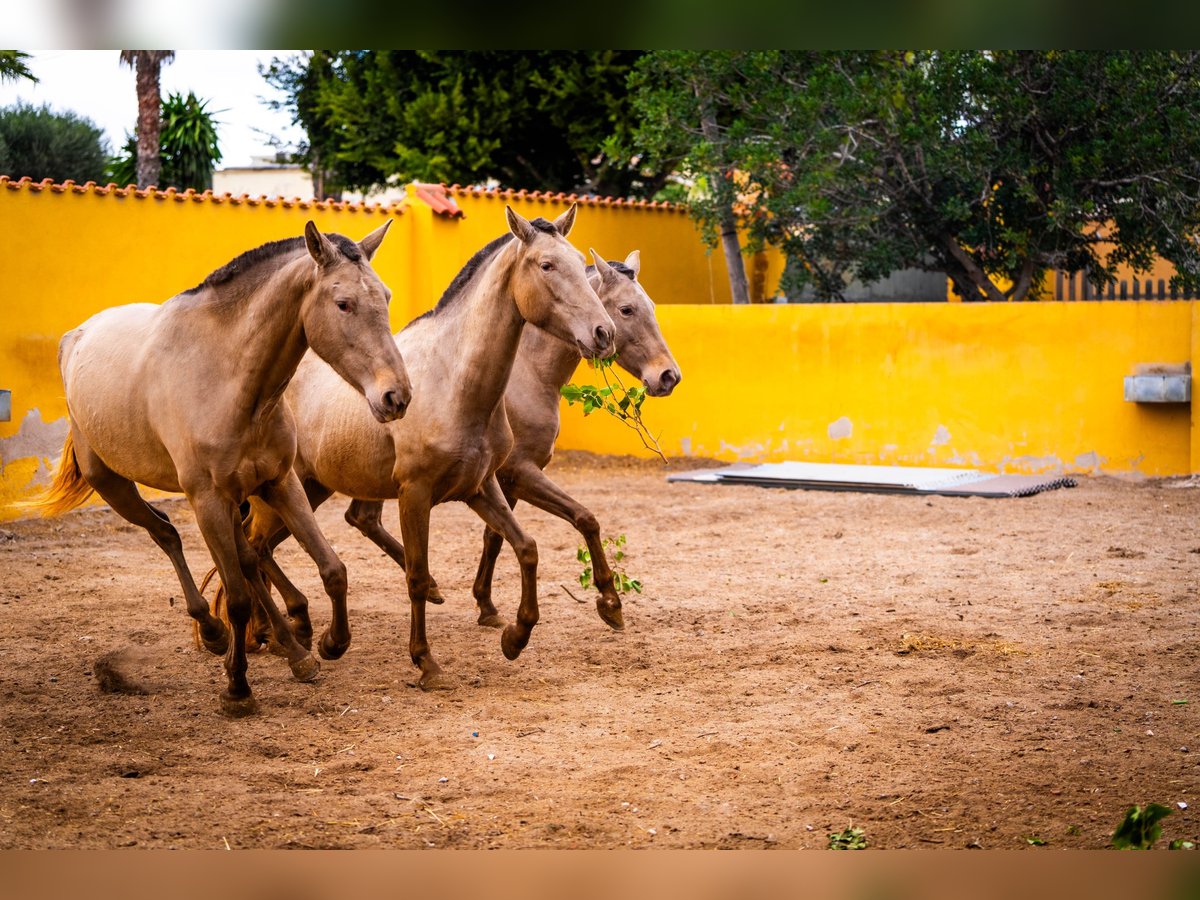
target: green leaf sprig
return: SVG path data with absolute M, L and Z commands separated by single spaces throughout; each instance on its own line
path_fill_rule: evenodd
M 646 397 L 646 388 L 640 387 L 626 388 L 613 365 L 615 357 L 603 359 L 593 357 L 590 362 L 603 381 L 603 388 L 590 384 L 580 385 L 570 383 L 560 388 L 560 394 L 571 407 L 577 402 L 582 404 L 585 418 L 597 409 L 605 411 L 634 431 L 646 448 L 654 452 L 666 463 L 666 458 L 656 437 L 651 433 L 641 417 L 641 409 Z
M 641 594 L 643 586 L 640 580 L 629 577 L 624 568 L 623 561 L 625 557 L 624 548 L 627 542 L 625 534 L 603 539 L 602 546 L 611 559 L 610 567 L 614 577 L 614 587 L 620 595 L 632 591 Z M 586 590 L 594 585 L 591 553 L 581 545 L 577 550 L 577 560 L 585 565 L 579 577 L 580 585 Z

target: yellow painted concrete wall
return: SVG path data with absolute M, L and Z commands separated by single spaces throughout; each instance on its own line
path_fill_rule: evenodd
M 683 380 L 669 399 L 648 398 L 642 413 L 667 453 L 760 461 L 796 460 L 909 465 L 961 465 L 1005 472 L 1099 472 L 1164 476 L 1200 471 L 1191 404 L 1134 404 L 1123 401 L 1123 378 L 1142 363 L 1196 363 L 1200 303 L 1178 301 L 1050 304 L 862 304 L 659 308 L 659 320 L 682 370 Z M 624 426 L 564 405 L 561 447 L 649 456 Z M 594 381 L 589 368 L 580 366 L 576 382 Z
M 1188 406 L 1135 406 L 1122 400 L 1122 379 L 1139 362 L 1195 363 L 1200 353 L 1200 302 L 981 305 L 875 304 L 731 307 L 722 257 L 706 250 L 690 220 L 680 210 L 591 201 L 581 204 L 572 243 L 620 260 L 633 248 L 643 251 L 643 283 L 657 301 L 663 328 L 683 368 L 684 380 L 671 399 L 647 401 L 646 412 L 670 453 L 746 458 L 966 464 L 1013 471 L 1082 470 L 1163 475 L 1200 471 L 1200 431 Z M 12 422 L 0 423 L 0 519 L 14 515 L 6 506 L 44 479 L 62 443 L 66 412 L 55 358 L 60 335 L 102 308 L 132 302 L 161 301 L 192 285 L 237 254 L 266 241 L 301 234 L 307 219 L 357 239 L 392 218 L 392 232 L 375 259 L 376 269 L 393 290 L 392 323 L 397 328 L 433 305 L 462 263 L 503 230 L 505 201 L 524 215 L 552 218 L 567 208 L 570 198 L 451 190 L 466 218 L 442 219 L 418 199 L 400 207 L 223 198 L 14 183 L 0 178 L 0 233 L 5 251 L 0 273 L 0 388 L 12 390 Z M 626 431 L 595 416 L 583 421 L 578 407 L 564 411 L 563 445 L 607 452 L 639 452 Z M 829 426 L 845 417 L 850 436 L 830 437 Z M 770 258 L 767 273 L 778 271 L 778 259 Z

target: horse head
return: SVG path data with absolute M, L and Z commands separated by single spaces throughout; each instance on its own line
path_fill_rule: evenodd
M 680 370 L 665 341 L 655 315 L 655 305 L 637 280 L 640 269 L 640 253 L 636 250 L 630 253 L 624 263 L 609 263 L 591 248 L 594 264 L 593 286 L 615 325 L 615 349 L 618 364 L 644 384 L 650 396 L 661 397 L 669 395 L 681 379 Z
M 585 357 L 606 357 L 612 354 L 614 325 L 587 279 L 583 255 L 566 241 L 566 237 L 574 223 L 577 205 L 573 205 L 552 223 L 543 219 L 527 220 L 506 206 L 509 229 L 517 239 L 518 257 L 511 273 L 513 293 L 518 309 L 525 320 L 563 340 L 576 345 Z
M 301 311 L 302 323 L 309 346 L 346 381 L 366 397 L 373 416 L 380 422 L 393 421 L 403 416 L 411 399 L 411 383 L 390 328 L 388 309 L 391 293 L 369 264 L 391 224 L 391 219 L 357 243 L 338 234 L 322 234 L 311 220 L 305 227 L 306 246 L 315 264 L 315 274 Z

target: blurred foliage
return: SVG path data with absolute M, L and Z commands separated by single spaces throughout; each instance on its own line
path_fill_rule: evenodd
M 1117 849 L 1132 849 L 1145 850 L 1150 849 L 1161 836 L 1162 828 L 1158 823 L 1172 812 L 1171 808 L 1155 803 L 1150 803 L 1144 808 L 1133 805 L 1112 835 L 1112 846 Z
M 103 180 L 108 149 L 102 130 L 91 121 L 72 112 L 54 112 L 47 106 L 36 107 L 25 103 L 19 103 L 12 107 L 0 110 L 0 173 L 15 178 L 27 176 L 37 180 L 50 178 L 57 182 L 72 179 L 80 183 Z
M 161 187 L 172 186 L 181 190 L 192 188 L 198 191 L 212 189 L 214 167 L 222 159 L 214 116 L 207 108 L 207 104 L 190 91 L 186 97 L 177 93 L 170 94 L 162 103 L 159 134 L 160 148 L 159 155 L 161 168 L 157 183 Z M 137 183 L 137 138 L 129 135 L 121 153 L 109 161 L 109 180 L 122 185 Z
M 1200 56 L 1193 52 L 1008 51 L 860 52 L 782 51 L 653 51 L 638 61 L 632 80 L 637 128 L 631 145 L 644 151 L 651 167 L 678 158 L 684 177 L 714 176 L 709 190 L 692 195 L 691 209 L 713 243 L 723 209 L 734 204 L 747 227 L 751 246 L 773 243 L 789 257 L 783 288 L 792 295 L 809 286 L 820 299 L 839 299 L 850 278 L 869 283 L 906 267 L 946 273 L 965 300 L 1036 298 L 1043 270 L 1082 272 L 1097 287 L 1109 283 L 1120 263 L 1144 271 L 1158 254 L 1176 265 L 1178 287 L 1200 287 L 1200 254 L 1195 239 L 1200 218 Z M 706 111 L 716 112 L 717 130 L 703 128 Z
M 23 79 L 37 83 L 38 79 L 29 68 L 26 61 L 31 58 L 31 54 L 22 51 L 12 50 L 0 50 L 0 82 L 7 81 L 15 81 Z
M 368 191 L 394 182 L 423 181 L 473 184 L 493 179 L 505 187 L 651 197 L 665 182 L 666 172 L 644 170 L 616 148 L 628 146 L 633 124 L 626 80 L 640 53 L 627 51 L 398 51 L 314 51 L 308 55 L 276 58 L 261 74 L 285 97 L 271 105 L 292 111 L 293 121 L 304 128 L 309 139 L 293 156 L 322 179 L 325 195 L 344 189 Z

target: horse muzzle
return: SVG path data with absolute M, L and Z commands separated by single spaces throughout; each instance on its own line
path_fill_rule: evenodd
M 670 367 L 661 372 L 654 378 L 644 378 L 643 383 L 647 390 L 648 395 L 654 397 L 665 397 L 670 395 L 681 380 L 682 376 L 678 368 Z
M 374 417 L 381 423 L 385 423 L 398 420 L 404 416 L 411 401 L 411 392 L 397 387 L 383 392 L 374 397 L 368 396 L 368 403 Z

